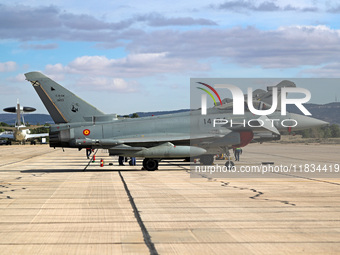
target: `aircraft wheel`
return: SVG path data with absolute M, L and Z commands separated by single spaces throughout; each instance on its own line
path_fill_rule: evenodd
M 154 171 L 158 169 L 158 161 L 154 159 L 149 158 L 145 158 L 143 161 L 143 167 L 148 171 Z
M 234 163 L 231 161 L 227 161 L 225 164 L 225 165 L 229 171 L 233 166 L 234 168 Z
M 214 161 L 214 159 L 213 155 L 204 155 L 200 156 L 200 162 L 204 165 L 212 165 Z

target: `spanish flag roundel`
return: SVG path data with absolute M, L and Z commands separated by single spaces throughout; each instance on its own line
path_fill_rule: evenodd
M 90 134 L 90 130 L 89 129 L 85 129 L 83 132 L 84 135 L 87 136 Z

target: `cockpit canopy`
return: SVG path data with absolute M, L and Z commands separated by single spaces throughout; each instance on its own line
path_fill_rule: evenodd
M 222 110 L 230 110 L 232 113 L 233 109 L 233 100 L 229 98 L 227 98 L 222 100 L 222 105 L 215 106 L 217 109 Z M 253 105 L 255 109 L 260 110 L 267 110 L 271 108 L 271 105 L 267 103 L 260 101 L 253 101 Z M 244 108 L 247 113 L 248 110 L 248 112 L 250 111 L 248 106 L 248 102 L 246 100 L 244 103 Z

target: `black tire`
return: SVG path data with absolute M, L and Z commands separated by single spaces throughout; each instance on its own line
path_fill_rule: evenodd
M 146 169 L 148 171 L 154 171 L 158 169 L 158 161 L 154 159 L 149 158 L 145 158 L 143 161 L 143 165 L 144 169 Z
M 200 163 L 204 165 L 212 165 L 214 163 L 214 159 L 213 155 L 204 155 L 200 156 Z
M 231 161 L 227 161 L 225 164 L 225 165 L 229 171 L 233 166 L 234 168 L 234 163 Z

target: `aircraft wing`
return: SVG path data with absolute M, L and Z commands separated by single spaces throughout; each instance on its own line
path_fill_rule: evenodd
M 14 139 L 14 137 L 13 132 L 3 132 L 1 133 L 0 134 L 0 138 L 5 138 Z
M 41 137 L 45 137 L 49 136 L 49 133 L 42 133 L 40 134 L 28 134 L 26 135 L 26 139 L 37 138 Z
M 23 126 L 19 127 L 19 130 L 32 129 L 34 129 L 42 127 L 47 127 L 43 125 L 33 125 L 31 126 Z
M 1 126 L 0 125 L 0 129 L 11 130 L 16 130 L 16 128 L 15 127 Z
M 112 146 L 109 141 L 102 141 L 105 147 L 105 142 L 108 142 L 107 147 L 109 150 L 110 155 L 130 155 L 132 154 L 136 156 L 141 155 L 163 155 L 164 157 L 168 157 L 171 150 L 173 152 L 172 156 L 177 155 L 178 158 L 182 155 L 199 155 L 203 154 L 207 151 L 199 146 L 204 144 L 208 146 L 208 145 L 213 143 L 218 144 L 225 145 L 226 142 L 235 142 L 235 144 L 241 142 L 233 137 L 234 132 L 228 129 L 228 132 L 218 133 L 212 133 L 208 132 L 201 134 L 200 133 L 188 135 L 189 134 L 152 134 L 152 136 L 136 137 L 130 137 L 120 138 L 114 141 L 116 145 Z M 80 140 L 77 142 L 82 144 L 85 142 Z
M 212 133 L 194 134 L 190 135 L 186 134 L 179 135 L 178 133 L 174 134 L 167 134 L 162 133 L 158 134 L 152 134 L 152 136 L 143 136 L 135 137 L 137 136 L 132 137 L 118 138 L 117 143 L 121 144 L 142 143 L 156 143 L 173 142 L 188 141 L 198 139 L 209 139 L 222 137 L 226 134 L 210 134 Z
M 166 135 L 162 134 L 155 134 L 152 136 L 143 136 L 145 135 L 130 137 L 126 137 L 117 139 L 117 143 L 122 144 L 128 143 L 126 144 L 135 143 L 151 143 L 155 142 L 159 143 L 159 142 L 178 141 L 187 140 L 191 138 L 187 135 L 176 135 L 176 136 L 169 134 Z
M 160 134 L 152 134 L 152 136 L 147 136 L 121 137 L 119 139 L 115 140 L 116 144 L 122 145 L 123 144 L 135 146 L 142 146 L 142 147 L 146 146 L 150 146 L 158 144 L 170 142 L 173 143 L 190 142 L 197 140 L 201 141 L 204 140 L 208 140 L 213 139 L 220 138 L 225 136 L 225 134 L 213 134 L 209 133 L 195 134 L 166 134 L 162 133 Z
M 204 141 L 209 141 L 217 139 L 226 135 L 206 133 L 204 134 L 191 135 L 187 133 L 183 133 L 181 134 L 177 133 L 173 134 L 169 133 L 166 134 L 162 133 L 154 133 L 151 135 L 135 137 L 120 137 L 115 141 L 116 145 L 112 146 L 108 140 L 108 147 L 110 155 L 132 155 L 132 154 L 136 156 L 141 155 L 147 155 L 144 153 L 148 153 L 151 155 L 158 155 L 162 154 L 163 156 L 167 157 L 170 152 L 174 153 L 172 157 L 181 157 L 182 154 L 189 155 L 198 155 L 203 154 L 207 151 L 205 149 L 190 145 L 189 147 L 190 141 L 196 140 L 198 144 Z
M 83 139 L 76 139 L 73 144 L 82 145 L 95 145 L 99 144 L 105 148 L 112 150 L 119 151 L 137 151 L 162 145 L 163 144 L 168 144 L 170 143 L 176 145 L 187 145 L 191 142 L 198 144 L 202 142 L 211 142 L 222 138 L 226 136 L 226 134 L 213 134 L 209 133 L 193 135 L 185 134 L 181 134 L 177 133 L 175 134 L 153 133 L 155 134 L 145 136 L 141 135 L 137 136 L 133 136 L 115 138 L 103 139 L 91 139 L 87 138 Z

